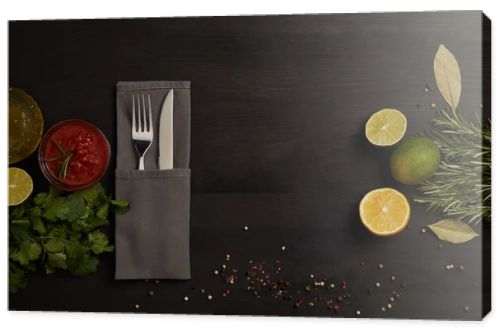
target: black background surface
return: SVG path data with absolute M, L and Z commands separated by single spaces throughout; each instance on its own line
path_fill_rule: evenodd
M 352 296 L 349 305 L 344 305 L 338 316 L 354 316 L 357 309 L 366 317 L 477 319 L 481 317 L 482 259 L 481 237 L 460 246 L 441 244 L 429 231 L 422 233 L 421 228 L 441 218 L 413 203 L 410 227 L 396 237 L 380 238 L 368 234 L 358 219 L 358 202 L 372 188 L 393 186 L 411 197 L 415 189 L 395 183 L 387 169 L 391 149 L 377 149 L 364 138 L 364 124 L 372 113 L 387 106 L 401 110 L 408 119 L 407 137 L 427 129 L 434 113 L 430 105 L 446 106 L 434 84 L 433 59 L 439 44 L 445 44 L 456 56 L 462 71 L 461 111 L 470 117 L 479 112 L 482 101 L 481 45 L 481 12 L 421 13 L 238 17 L 10 22 L 9 27 L 9 84 L 26 90 L 37 100 L 44 114 L 46 128 L 63 119 L 82 118 L 99 126 L 115 148 L 115 85 L 117 81 L 150 80 L 190 80 L 192 100 L 192 139 L 191 160 L 192 176 L 191 239 L 192 281 L 114 281 L 114 255 L 103 255 L 98 273 L 82 279 L 65 275 L 32 274 L 26 289 L 9 297 L 11 310 L 133 311 L 133 304 L 140 304 L 140 312 L 337 316 L 323 304 L 293 308 L 298 291 L 311 282 L 310 273 L 337 284 L 344 279 Z M 247 292 L 243 273 L 252 259 L 271 262 L 278 258 L 283 263 L 283 276 L 292 283 L 293 302 L 282 301 L 266 295 L 256 298 Z M 226 253 L 232 255 L 228 265 L 242 271 L 230 297 L 220 297 L 228 286 L 212 274 L 225 260 Z M 27 169 L 35 180 L 35 191 L 44 191 L 47 186 L 34 155 L 18 166 Z M 394 289 L 402 294 L 388 313 L 381 311 Z M 114 160 L 103 182 L 110 191 L 114 188 Z M 465 271 L 445 270 L 447 264 L 465 265 Z M 210 302 L 199 291 L 202 287 L 215 296 Z M 325 297 L 337 295 L 338 289 L 321 292 Z M 147 296 L 149 289 L 155 289 L 155 297 Z M 382 282 L 382 288 L 373 289 L 375 282 Z M 395 283 L 388 282 L 391 275 L 398 277 Z M 384 264 L 384 270 L 376 269 L 379 262 Z M 424 93 L 425 84 L 434 89 Z

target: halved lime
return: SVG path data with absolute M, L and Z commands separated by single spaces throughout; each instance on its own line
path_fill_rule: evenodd
M 370 117 L 365 126 L 365 134 L 367 139 L 373 144 L 377 146 L 390 146 L 395 144 L 401 140 L 405 133 L 407 125 L 406 117 L 399 111 L 395 109 L 386 108 L 375 113 Z
M 19 168 L 13 167 L 9 167 L 9 206 L 12 206 L 20 204 L 26 200 L 32 192 L 33 188 L 33 183 L 32 179 L 29 174 L 25 171 Z

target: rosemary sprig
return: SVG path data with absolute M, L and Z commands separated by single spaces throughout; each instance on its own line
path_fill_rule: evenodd
M 73 153 L 71 153 L 64 159 L 59 170 L 59 178 L 64 179 L 66 178 L 68 168 L 73 156 Z
M 65 154 L 66 153 L 65 151 L 60 144 L 60 143 L 53 139 L 51 139 L 52 143 L 54 144 L 61 154 Z
M 471 122 L 463 118 L 458 111 L 450 109 L 440 109 L 432 123 L 437 127 L 434 131 L 427 132 L 429 136 L 436 142 L 442 152 L 442 160 L 438 170 L 433 176 L 418 187 L 422 194 L 414 199 L 415 202 L 427 205 L 429 210 L 434 211 L 438 210 L 449 216 L 465 222 L 477 224 L 483 220 L 487 222 L 491 222 L 491 123 L 489 119 L 483 124 L 479 118 L 476 122 Z
M 54 161 L 58 161 L 60 164 L 58 173 L 58 177 L 61 179 L 65 179 L 66 178 L 68 169 L 74 155 L 74 151 L 73 150 L 69 151 L 65 151 L 61 145 L 60 143 L 53 139 L 51 139 L 51 140 L 61 154 L 57 156 L 55 156 L 46 160 L 46 162 Z

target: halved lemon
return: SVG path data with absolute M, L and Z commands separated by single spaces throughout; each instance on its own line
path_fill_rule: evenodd
M 19 168 L 13 167 L 9 167 L 9 206 L 12 206 L 20 204 L 26 200 L 32 192 L 33 188 L 33 183 L 32 179 L 29 174 L 25 171 Z
M 395 144 L 400 141 L 406 132 L 407 122 L 406 118 L 399 110 L 387 108 L 374 113 L 368 120 L 365 126 L 365 134 L 369 142 L 377 146 L 390 146 Z
M 410 206 L 408 201 L 404 195 L 396 190 L 391 188 L 380 188 L 371 191 L 366 194 L 360 202 L 359 209 L 361 220 L 365 227 L 371 232 L 376 235 L 383 236 L 388 236 L 396 234 L 400 232 L 408 225 L 410 217 Z

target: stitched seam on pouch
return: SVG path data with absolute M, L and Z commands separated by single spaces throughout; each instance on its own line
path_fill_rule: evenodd
M 167 172 L 159 170 L 158 171 L 152 170 L 138 172 L 137 170 L 115 170 L 115 178 L 126 179 L 131 179 L 138 178 L 136 179 L 156 178 L 154 179 L 161 178 L 188 177 L 191 176 L 191 169 L 181 169 L 170 171 Z
M 160 82 L 162 81 L 154 82 L 155 81 L 147 82 L 148 81 L 142 82 L 138 81 L 136 82 L 133 81 L 129 82 L 118 82 L 116 85 L 117 92 L 124 92 L 139 91 L 150 90 L 173 89 L 190 89 L 190 81 L 168 81 Z

